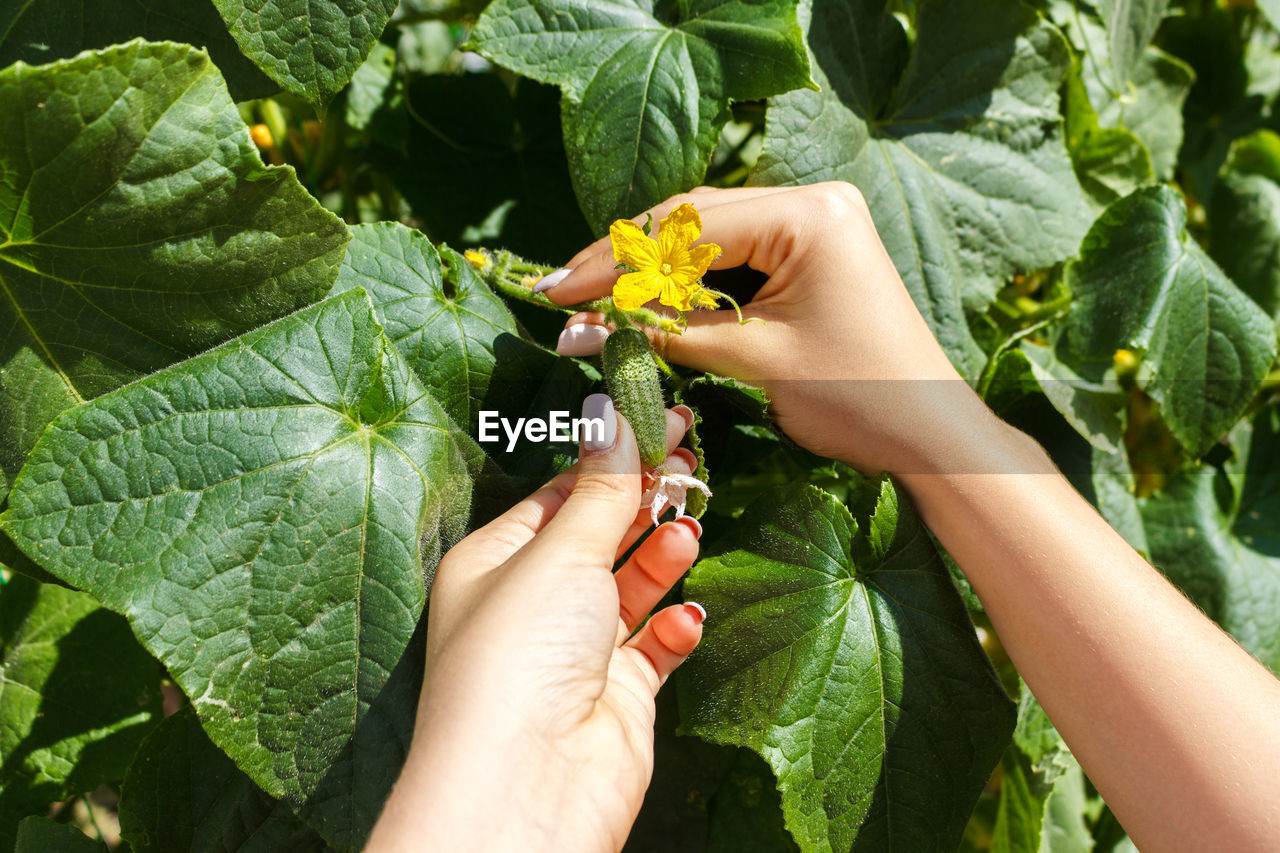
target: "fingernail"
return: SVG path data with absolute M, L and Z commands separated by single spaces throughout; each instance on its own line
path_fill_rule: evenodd
M 607 327 L 589 323 L 579 323 L 565 328 L 559 336 L 556 348 L 558 354 L 569 356 L 586 356 L 600 354 L 609 332 Z
M 675 520 L 676 523 L 684 523 L 692 532 L 699 540 L 704 530 L 698 520 L 690 516 L 686 515 Z
M 703 606 L 695 602 L 686 602 L 683 606 L 686 612 L 694 619 L 695 623 L 700 625 L 705 621 L 707 614 Z
M 560 268 L 544 276 L 536 282 L 532 288 L 533 293 L 542 293 L 558 285 L 572 270 L 565 268 Z
M 583 452 L 601 452 L 612 448 L 615 443 L 617 435 L 617 421 L 613 402 L 607 394 L 592 394 L 585 398 L 582 408 L 582 418 L 588 422 L 583 425 L 581 448 Z
M 684 404 L 680 404 L 672 408 L 672 411 L 680 415 L 685 420 L 686 426 L 686 430 L 692 426 L 695 418 L 694 413 L 691 408 Z

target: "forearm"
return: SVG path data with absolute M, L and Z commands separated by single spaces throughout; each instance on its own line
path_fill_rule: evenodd
M 969 434 L 952 443 L 944 473 L 905 472 L 900 478 L 924 519 L 966 573 L 1012 659 L 1095 784 L 1141 849 L 1269 849 L 1280 832 L 1280 684 L 1153 569 L 1078 495 L 1035 442 L 985 413 Z

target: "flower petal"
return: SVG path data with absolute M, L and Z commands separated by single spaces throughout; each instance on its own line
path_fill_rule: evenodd
M 660 260 L 657 243 L 643 232 L 640 226 L 630 220 L 618 219 L 610 226 L 610 235 L 615 259 L 638 271 L 656 268 L 660 264 Z
M 685 203 L 678 206 L 661 220 L 657 240 L 659 255 L 664 261 L 671 262 L 671 256 L 677 251 L 686 249 L 701 236 L 702 226 L 701 217 L 692 205 Z
M 691 307 L 690 300 L 693 294 L 697 290 L 697 286 L 690 286 L 676 276 L 661 276 L 661 290 L 658 298 L 661 303 L 681 311 L 688 311 Z
M 687 497 L 687 491 L 696 488 L 709 498 L 712 493 L 705 483 L 693 477 L 669 472 L 664 465 L 654 469 L 655 482 L 642 496 L 641 506 L 650 509 L 652 519 L 655 525 L 666 506 L 671 504 L 675 509 L 677 519 L 684 516 Z
M 705 274 L 714 260 L 721 254 L 722 250 L 719 245 L 712 243 L 689 247 L 689 261 L 697 270 L 694 278 L 699 279 Z
M 616 307 L 624 311 L 636 310 L 659 295 L 662 289 L 663 277 L 649 270 L 625 273 L 618 278 L 613 289 L 613 300 Z

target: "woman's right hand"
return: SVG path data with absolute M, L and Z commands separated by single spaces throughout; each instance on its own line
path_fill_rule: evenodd
M 692 203 L 703 217 L 703 238 L 723 247 L 713 270 L 746 265 L 770 276 L 742 315 L 766 321 L 740 326 L 733 310 L 691 312 L 682 336 L 649 330 L 655 345 L 674 363 L 755 383 L 767 390 L 778 425 L 798 443 L 816 453 L 846 462 L 867 473 L 936 470 L 948 462 L 947 444 L 959 433 L 974 434 L 975 425 L 994 426 L 995 419 L 954 369 L 913 302 L 878 235 L 866 204 L 856 187 L 841 181 L 790 188 L 699 189 L 670 199 L 651 210 L 655 223 L 681 203 Z M 545 294 L 559 304 L 573 304 L 609 295 L 619 274 L 610 241 L 606 236 L 581 251 L 558 274 L 559 282 Z M 570 318 L 560 343 L 560 351 L 582 356 L 599 350 L 605 331 L 589 328 L 605 323 L 603 315 L 582 313 Z

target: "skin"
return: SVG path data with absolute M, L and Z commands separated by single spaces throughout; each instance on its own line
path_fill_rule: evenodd
M 652 774 L 654 698 L 660 686 L 699 642 L 703 614 L 693 605 L 674 605 L 644 619 L 697 557 L 700 526 L 691 519 L 661 523 L 614 574 L 613 565 L 651 525 L 649 510 L 640 510 L 642 475 L 634 434 L 619 414 L 617 438 L 608 450 L 582 450 L 577 465 L 450 550 L 438 567 L 430 600 L 426 674 L 415 731 L 407 762 L 368 843 L 368 851 L 592 851 L 621 849 Z M 686 406 L 667 411 L 669 469 L 687 475 L 693 468 L 692 453 L 674 449 L 693 418 Z
M 683 336 L 653 338 L 675 363 L 754 381 L 769 390 L 776 421 L 801 445 L 867 472 L 890 471 L 969 579 L 1014 663 L 1126 830 L 1141 850 L 1273 850 L 1280 835 L 1280 682 L 1191 604 L 1121 538 L 1067 482 L 1035 441 L 999 420 L 957 374 L 922 319 L 881 243 L 861 195 L 845 183 L 795 188 L 704 189 L 673 198 L 651 211 L 658 220 L 680 202 L 694 203 L 704 219 L 704 238 L 725 249 L 713 268 L 748 265 L 770 277 L 743 314 L 767 321 L 740 327 L 731 311 L 694 313 Z M 605 591 L 589 602 L 563 576 L 593 546 L 595 577 L 602 578 L 628 504 L 614 490 L 593 486 L 580 502 L 617 508 L 613 526 L 555 530 L 541 502 L 522 511 L 522 524 L 477 539 L 461 558 L 446 557 L 431 603 L 433 663 L 424 694 L 418 730 L 433 732 L 429 745 L 415 739 L 409 763 L 370 845 L 396 846 L 388 823 L 413 832 L 403 849 L 449 849 L 467 838 L 467 849 L 617 850 L 624 840 L 650 772 L 652 736 L 651 691 L 696 643 L 695 626 L 671 619 L 671 641 L 649 666 L 624 656 L 644 677 L 617 663 L 617 680 L 642 716 L 609 732 L 627 731 L 625 738 L 589 738 L 573 727 L 610 707 L 622 625 L 609 646 L 604 628 L 579 631 L 589 609 L 613 605 Z M 618 272 L 606 239 L 586 248 L 565 266 L 573 270 L 547 296 L 564 305 L 608 295 Z M 530 695 L 583 685 L 551 718 L 526 705 Z M 668 586 L 693 557 L 682 552 L 657 573 Z M 534 582 L 534 558 L 554 564 L 547 589 Z M 490 569 L 521 545 L 512 560 L 527 569 Z M 528 636 L 558 637 L 553 647 L 525 641 Z M 580 605 L 569 609 L 554 596 L 572 593 Z M 531 667 L 542 674 L 537 689 L 525 685 Z M 604 322 L 598 315 L 581 314 L 571 324 Z M 513 817 L 491 807 L 509 801 Z M 514 603 L 486 612 L 496 598 Z

